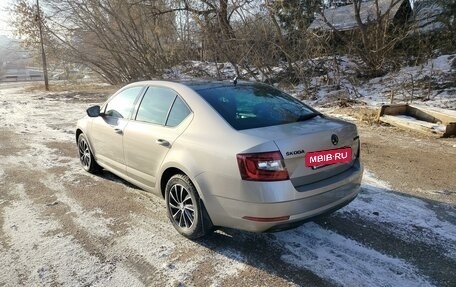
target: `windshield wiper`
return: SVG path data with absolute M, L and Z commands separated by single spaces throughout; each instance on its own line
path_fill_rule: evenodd
M 312 113 L 308 114 L 302 115 L 297 119 L 297 122 L 301 121 L 305 121 L 321 115 L 320 113 Z

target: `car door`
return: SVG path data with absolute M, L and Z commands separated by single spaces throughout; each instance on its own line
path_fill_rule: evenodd
M 123 136 L 124 130 L 130 119 L 136 102 L 139 97 L 140 93 L 144 87 L 142 86 L 135 86 L 133 87 L 128 87 L 120 91 L 116 94 L 106 103 L 102 109 L 102 116 L 93 119 L 91 130 L 91 141 L 94 153 L 99 164 L 104 165 L 125 174 L 125 162 L 123 150 Z
M 151 86 L 146 91 L 141 101 L 134 121 L 132 120 L 125 129 L 124 138 L 124 149 L 128 176 L 142 185 L 146 189 L 151 190 L 155 187 L 156 181 L 156 174 L 164 158 L 172 147 L 174 142 L 177 138 L 185 129 L 188 125 L 190 121 L 191 110 L 178 94 L 174 90 L 164 87 L 159 87 Z

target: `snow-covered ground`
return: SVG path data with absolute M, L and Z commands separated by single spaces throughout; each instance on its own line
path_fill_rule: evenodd
M 349 205 L 335 213 L 330 219 L 354 228 L 343 232 L 335 225 L 308 223 L 296 229 L 273 234 L 256 235 L 242 232 L 220 231 L 211 238 L 198 242 L 189 241 L 178 235 L 167 220 L 162 200 L 128 185 L 112 176 L 100 177 L 89 175 L 80 169 L 77 157 L 64 153 L 48 144 L 59 144 L 63 150 L 75 148 L 73 131 L 76 120 L 84 115 L 84 110 L 90 103 L 68 101 L 39 92 L 32 94 L 24 93 L 22 89 L 0 86 L 0 150 L 19 150 L 0 153 L 0 266 L 0 286 L 49 286 L 53 285 L 76 286 L 265 286 L 320 285 L 373 286 L 449 286 L 456 281 L 455 274 L 448 274 L 445 282 L 430 271 L 427 266 L 449 270 L 456 266 L 456 210 L 455 206 L 443 205 L 438 211 L 422 199 L 399 194 L 369 171 L 365 173 L 360 196 Z M 424 265 L 418 255 L 401 252 L 401 242 L 429 250 L 429 259 Z M 380 236 L 390 241 L 387 249 L 369 242 L 369 228 L 375 228 Z M 108 196 L 110 203 L 105 205 L 107 198 L 97 201 L 97 196 Z M 81 196 L 87 191 L 82 187 L 88 187 L 88 200 Z
M 410 102 L 432 106 L 456 110 L 456 86 L 455 82 L 456 76 L 456 55 L 442 55 L 423 64 L 418 66 L 410 66 L 404 67 L 396 72 L 390 73 L 383 77 L 376 78 L 372 79 L 358 87 L 358 93 L 363 97 L 360 99 L 371 105 L 379 106 L 384 103 L 390 103 L 392 95 L 394 99 L 394 103 L 403 102 Z
M 326 71 L 322 76 L 308 78 L 308 85 L 300 84 L 293 87 L 288 86 L 284 88 L 293 95 L 299 98 L 304 98 L 306 102 L 312 105 L 323 105 L 333 102 L 338 99 L 347 99 L 356 100 L 373 107 L 391 103 L 391 96 L 394 103 L 416 103 L 428 106 L 456 110 L 456 54 L 439 56 L 417 66 L 406 66 L 395 72 L 391 72 L 384 76 L 367 80 L 357 79 L 356 72 L 357 66 L 353 60 L 346 56 L 321 58 L 315 59 L 302 64 L 304 67 Z M 178 65 L 169 70 L 162 76 L 166 79 L 215 78 L 226 79 L 233 79 L 236 75 L 234 68 L 230 63 L 217 63 L 190 61 L 182 65 Z M 257 79 L 253 78 L 246 70 L 241 69 L 241 78 L 249 80 L 265 80 L 261 73 L 257 72 Z M 285 67 L 276 67 L 272 70 L 277 74 L 284 71 Z

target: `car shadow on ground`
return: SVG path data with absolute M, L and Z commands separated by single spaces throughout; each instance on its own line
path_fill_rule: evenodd
M 253 233 L 226 228 L 221 229 L 206 237 L 195 241 L 197 243 L 232 260 L 239 261 L 242 263 L 263 271 L 274 276 L 280 277 L 287 281 L 290 281 L 301 286 L 334 286 L 334 284 L 318 276 L 313 272 L 285 262 L 281 260 L 282 256 L 287 253 L 286 248 L 277 244 L 277 239 L 274 233 Z
M 129 182 L 108 171 L 104 169 L 101 170 L 94 175 L 99 177 L 113 182 L 122 184 L 130 188 L 143 191 L 143 192 L 147 192 L 143 190 Z

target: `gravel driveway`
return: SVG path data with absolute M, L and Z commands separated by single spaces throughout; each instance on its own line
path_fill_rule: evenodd
M 60 93 L 26 92 L 22 84 L 0 84 L 0 267 L 0 286 L 295 286 L 456 286 L 456 186 L 452 184 L 456 181 L 456 141 L 447 140 L 435 143 L 432 139 L 418 139 L 421 143 L 407 149 L 410 157 L 415 153 L 417 158 L 430 146 L 445 153 L 444 158 L 454 158 L 445 167 L 451 179 L 447 175 L 417 187 L 417 182 L 428 173 L 429 165 L 410 162 L 404 168 L 400 155 L 391 157 L 391 143 L 401 139 L 408 142 L 401 133 L 386 127 L 360 127 L 361 137 L 367 139 L 362 147 L 367 169 L 362 186 L 363 190 L 355 201 L 332 215 L 306 224 L 296 229 L 277 233 L 256 234 L 224 229 L 203 240 L 191 241 L 179 236 L 166 218 L 164 202 L 107 172 L 96 176 L 86 173 L 79 166 L 74 136 L 75 121 L 85 115 L 85 109 L 92 103 L 102 102 L 107 95 L 84 93 Z M 378 135 L 392 137 L 389 141 L 377 139 Z M 401 170 L 410 166 L 413 170 Z

